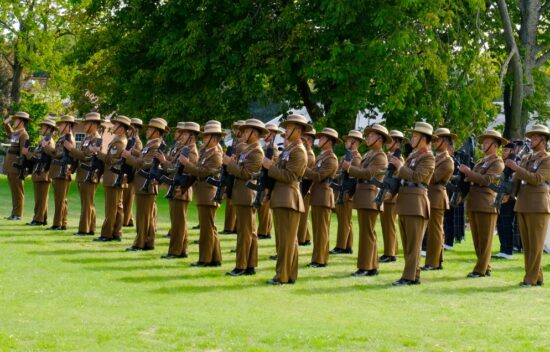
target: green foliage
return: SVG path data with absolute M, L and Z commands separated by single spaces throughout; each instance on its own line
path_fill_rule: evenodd
M 41 120 L 47 116 L 50 111 L 50 107 L 46 101 L 39 95 L 33 93 L 23 92 L 22 93 L 21 101 L 18 103 L 14 103 L 13 107 L 15 111 L 24 111 L 30 114 L 32 123 L 27 124 L 26 129 L 29 134 L 30 140 L 34 143 L 38 142 L 40 138 L 39 134 L 40 126 L 36 122 Z

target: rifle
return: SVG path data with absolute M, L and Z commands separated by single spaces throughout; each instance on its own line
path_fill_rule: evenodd
M 37 147 L 36 152 L 40 152 L 40 157 L 37 157 L 33 156 L 32 158 L 33 162 L 35 162 L 34 174 L 38 176 L 39 175 L 43 172 L 45 172 L 49 171 L 50 166 L 52 157 L 46 153 L 43 149 L 42 147 Z M 45 135 L 43 140 L 47 142 L 51 140 L 52 135 L 53 134 L 49 133 Z
M 253 204 L 254 208 L 259 209 L 262 205 L 265 192 L 267 190 L 271 191 L 274 188 L 275 180 L 268 176 L 268 172 L 269 170 L 263 167 L 257 176 L 256 184 L 249 180 L 245 186 L 257 192 Z M 272 160 L 274 156 L 274 140 L 272 140 L 266 149 L 265 154 L 265 158 Z
M 313 183 L 313 181 L 309 179 L 305 178 L 302 178 L 300 182 L 300 190 L 302 197 L 305 197 L 309 192 Z
M 217 187 L 216 192 L 212 199 L 216 203 L 221 204 L 224 192 L 230 199 L 235 178 L 234 176 L 230 174 L 227 170 L 227 165 L 222 165 L 220 174 L 219 178 L 211 176 L 206 179 L 206 182 Z M 232 157 L 234 150 L 233 146 L 234 141 L 232 141 L 232 145 L 227 147 L 225 155 Z
M 152 164 L 147 171 L 141 169 L 136 172 L 140 175 L 145 178 L 145 182 L 140 189 L 140 191 L 145 192 L 149 192 L 150 185 L 153 180 L 155 180 L 160 183 L 162 183 L 161 179 L 164 174 L 164 170 L 162 168 L 160 164 L 160 160 L 157 158 L 153 158 Z M 158 149 L 159 152 L 164 152 L 166 145 L 163 140 Z
M 456 175 L 452 177 L 449 187 L 452 192 L 450 200 L 450 204 L 453 208 L 459 206 L 465 198 L 469 191 L 470 187 L 470 183 L 465 181 L 465 174 L 458 171 L 458 167 L 462 164 L 464 164 L 471 168 L 474 166 L 475 160 L 475 138 L 471 136 L 466 139 L 458 150 L 454 152 L 453 159 L 455 166 L 455 171 Z
M 508 167 L 505 167 L 500 177 L 498 185 L 493 183 L 489 183 L 488 187 L 496 193 L 496 197 L 493 205 L 496 209 L 500 209 L 504 195 L 508 195 L 512 194 L 513 188 L 512 175 L 513 177 L 513 170 Z M 517 160 L 521 160 L 525 154 L 529 153 L 529 147 L 525 143 L 521 150 L 517 156 L 513 153 L 510 154 L 507 159 Z
M 57 165 L 60 165 L 60 169 L 59 173 L 57 177 L 61 178 L 65 178 L 66 177 L 67 169 L 70 168 L 71 173 L 74 173 L 75 169 L 74 164 L 75 166 L 75 162 L 74 159 L 70 156 L 70 152 L 64 146 L 62 158 L 59 160 L 55 159 L 54 158 L 53 163 Z M 70 142 L 72 141 L 70 132 L 68 133 L 63 137 L 65 142 L 66 141 Z
M 24 180 L 25 178 L 34 167 L 34 162 L 32 158 L 28 160 L 25 156 L 25 155 L 21 155 L 17 157 L 17 161 L 12 163 L 13 167 L 14 167 L 19 170 L 19 174 L 18 177 L 20 180 Z M 25 145 L 24 143 L 24 148 L 29 148 L 31 144 L 30 140 L 26 140 Z
M 81 164 L 81 168 L 87 171 L 85 182 L 90 183 L 92 182 L 94 174 L 98 173 L 97 174 L 99 180 L 104 171 L 104 162 L 97 157 L 97 153 L 94 153 L 91 158 L 90 164 Z M 101 147 L 102 143 L 102 139 L 97 139 L 95 145 L 97 147 Z
M 392 196 L 398 193 L 400 187 L 401 179 L 397 178 L 393 176 L 397 168 L 393 164 L 389 164 L 389 165 L 385 173 L 384 178 L 382 182 L 379 181 L 374 177 L 371 178 L 370 182 L 380 189 L 379 190 L 375 198 L 375 203 L 380 206 L 384 202 L 385 196 L 389 191 Z M 397 149 L 393 155 L 397 158 L 401 158 L 401 149 Z
M 191 187 L 196 180 L 196 177 L 183 172 L 185 167 L 180 163 L 178 158 L 175 165 L 175 173 L 172 179 L 164 175 L 161 178 L 161 182 L 168 185 L 168 189 L 165 198 L 169 199 L 173 199 L 176 188 L 181 188 L 182 192 L 186 190 Z M 185 146 L 181 149 L 180 155 L 187 157 L 189 156 L 189 147 Z
M 114 165 L 110 167 L 110 171 L 117 175 L 113 183 L 112 187 L 121 189 L 125 174 L 129 177 L 134 173 L 134 169 L 130 165 L 126 164 L 126 158 L 122 157 L 117 163 L 121 166 L 117 169 Z M 125 150 L 130 151 L 134 146 L 136 142 L 136 138 L 129 138 Z M 128 182 L 131 182 L 129 178 Z
M 341 170 L 338 178 L 338 182 L 331 182 L 330 186 L 334 191 L 338 192 L 336 204 L 340 205 L 344 204 L 345 195 L 346 193 L 351 197 L 355 193 L 357 182 L 355 178 L 350 177 L 348 172 Z M 353 154 L 351 150 L 347 150 L 344 157 L 344 161 L 351 161 L 353 157 Z

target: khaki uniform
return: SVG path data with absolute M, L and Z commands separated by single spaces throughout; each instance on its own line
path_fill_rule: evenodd
M 384 211 L 380 215 L 380 219 L 384 246 L 383 250 L 384 250 L 383 255 L 387 257 L 395 257 L 398 252 L 398 244 L 396 228 L 396 223 L 397 217 L 396 208 L 395 204 L 396 204 L 397 195 L 392 196 L 384 200 L 383 207 L 384 205 Z M 388 162 L 393 155 L 393 153 L 387 153 Z M 404 161 L 403 157 L 399 158 Z
M 95 232 L 96 222 L 95 195 L 99 178 L 96 174 L 92 179 L 90 183 L 85 182 L 86 177 L 88 172 L 82 168 L 82 164 L 87 164 L 90 160 L 93 154 L 90 148 L 95 145 L 97 140 L 102 137 L 97 133 L 86 135 L 79 148 L 75 148 L 71 150 L 70 155 L 73 159 L 78 160 L 79 164 L 76 173 L 76 180 L 80 194 L 81 206 L 81 211 L 78 232 L 81 233 L 93 234 Z
M 233 161 L 226 166 L 229 173 L 235 176 L 232 201 L 235 208 L 238 220 L 237 225 L 237 232 L 236 269 L 245 269 L 257 267 L 258 257 L 258 246 L 255 221 L 255 210 L 253 203 L 255 198 L 256 192 L 246 187 L 246 182 L 250 180 L 253 174 L 261 170 L 264 154 L 258 142 L 247 145 L 240 153 L 237 160 Z
M 258 221 L 257 234 L 260 235 L 266 235 L 266 236 L 271 234 L 272 226 L 272 213 L 270 205 L 270 199 L 269 195 L 262 203 L 261 207 L 258 211 Z M 277 162 L 279 153 L 276 146 L 274 146 L 273 160 Z M 266 148 L 264 148 L 264 156 L 265 154 Z
M 179 188 L 175 189 L 174 198 L 169 200 L 171 228 L 170 233 L 170 241 L 168 251 L 168 255 L 179 256 L 187 255 L 188 251 L 187 216 L 188 205 L 192 200 L 194 190 L 190 187 L 183 191 Z M 166 161 L 163 165 L 164 170 L 172 170 L 176 164 L 182 148 L 186 145 L 178 144 L 169 151 L 166 157 Z M 198 159 L 198 153 L 196 144 L 192 143 L 187 145 L 189 149 L 189 154 L 188 158 L 191 163 L 197 163 Z
M 301 213 L 305 213 L 305 209 L 299 187 L 299 182 L 305 171 L 307 160 L 307 153 L 301 141 L 297 140 L 289 144 L 283 151 L 276 164 L 272 165 L 269 170 L 268 175 L 276 181 L 272 192 L 271 193 L 270 205 L 273 211 L 276 238 L 278 242 L 277 249 L 277 253 L 276 274 L 273 280 L 283 283 L 296 282 L 298 275 L 298 249 L 297 232 Z
M 550 173 L 550 155 L 546 152 L 540 152 L 540 153 L 524 158 L 521 164 L 522 169 L 518 169 L 515 173 L 514 178 L 522 181 L 519 190 L 514 210 L 517 212 L 519 227 L 523 248 L 525 268 L 524 282 L 533 285 L 542 284 L 543 280 L 543 272 L 541 264 L 550 211 L 550 197 L 549 193 Z
M 10 146 L 5 157 L 3 171 L 7 176 L 12 198 L 12 208 L 11 215 L 14 216 L 21 217 L 23 212 L 24 202 L 24 180 L 18 179 L 19 171 L 13 164 L 21 154 L 26 142 L 29 138 L 27 131 L 23 128 L 16 131 L 8 124 L 3 124 L 6 131 L 10 136 Z
M 435 169 L 428 188 L 428 196 L 430 203 L 430 217 L 428 222 L 427 233 L 428 236 L 427 241 L 425 266 L 440 267 L 443 261 L 444 228 L 443 223 L 445 210 L 449 209 L 449 201 L 446 189 L 446 185 L 452 176 L 454 171 L 454 162 L 446 151 L 436 155 L 435 162 Z
M 369 182 L 372 177 L 376 177 L 379 181 L 383 181 L 384 173 L 388 166 L 388 159 L 382 150 L 369 150 L 362 159 L 360 166 L 350 166 L 348 172 L 351 177 L 357 178 L 357 185 L 355 194 L 353 198 L 353 208 L 357 210 L 359 226 L 359 243 L 357 264 L 357 268 L 361 270 L 373 270 L 378 269 L 377 236 L 375 231 L 376 219 L 380 212 L 383 211 L 383 206 L 378 206 L 374 201 L 378 192 L 378 188 Z
M 300 216 L 300 220 L 298 230 L 298 244 L 304 244 L 308 243 L 311 239 L 309 227 L 309 217 L 311 201 L 311 192 L 309 192 L 305 195 L 302 195 L 304 204 L 305 211 Z M 311 169 L 315 166 L 316 158 L 313 149 L 306 146 L 307 158 L 307 168 Z M 305 179 L 310 179 L 307 174 L 303 174 Z
M 353 197 L 346 196 L 343 204 L 336 204 L 336 214 L 338 223 L 337 232 L 337 239 L 336 248 L 348 250 L 351 250 L 353 246 L 353 234 L 352 219 L 353 201 Z M 361 155 L 358 151 L 354 150 L 353 152 L 351 164 L 353 166 L 359 166 L 362 158 Z M 340 161 L 340 168 L 343 161 L 343 157 Z
M 238 220 L 232 199 L 232 197 L 227 197 L 226 200 L 225 214 L 224 227 L 224 231 L 237 232 L 237 224 Z M 246 144 L 242 142 L 239 142 L 235 145 L 233 155 L 238 158 L 241 152 L 246 148 Z
M 61 165 L 56 165 L 53 161 L 55 159 L 61 159 L 63 155 L 64 149 L 63 144 L 65 140 L 65 133 L 56 141 L 54 149 L 50 146 L 45 148 L 45 152 L 51 156 L 52 160 L 49 172 L 53 180 L 54 198 L 55 209 L 52 227 L 66 227 L 67 223 L 68 209 L 67 200 L 67 196 L 70 186 L 72 178 L 71 176 L 72 170 L 65 175 L 58 175 L 61 169 Z M 71 140 L 74 141 L 74 137 L 71 133 Z
M 502 159 L 495 154 L 484 158 L 476 164 L 466 180 L 472 183 L 471 187 L 466 199 L 466 204 L 474 246 L 477 258 L 477 262 L 474 268 L 473 272 L 484 275 L 491 270 L 490 262 L 491 256 L 492 241 L 498 215 L 497 210 L 493 205 L 497 194 L 488 187 L 488 183 L 493 183 L 497 181 L 504 168 L 504 163 Z
M 201 148 L 197 164 L 186 165 L 186 172 L 197 177 L 197 181 L 194 187 L 194 193 L 196 196 L 196 203 L 198 211 L 200 227 L 199 248 L 199 262 L 213 265 L 217 265 L 221 264 L 222 258 L 219 239 L 215 222 L 215 217 L 216 211 L 219 205 L 215 202 L 212 199 L 216 192 L 216 187 L 206 182 L 207 177 L 217 175 L 218 170 L 222 164 L 223 151 L 219 145 L 208 149 Z
M 141 191 L 141 188 L 145 181 L 145 178 L 136 172 L 134 180 L 136 187 L 136 237 L 133 244 L 133 248 L 144 249 L 153 249 L 155 244 L 155 237 L 156 213 L 154 210 L 156 206 L 156 196 L 158 192 L 158 186 L 152 182 L 148 190 Z M 139 157 L 131 155 L 125 161 L 137 170 L 141 169 L 148 170 L 153 162 L 153 156 L 158 150 L 162 141 L 160 138 L 148 140 Z
M 396 176 L 402 179 L 404 184 L 399 191 L 396 202 L 396 211 L 399 217 L 399 222 L 405 262 L 402 279 L 413 281 L 420 278 L 420 273 L 419 264 L 422 240 L 426 230 L 428 221 L 430 214 L 430 205 L 427 188 L 435 168 L 435 159 L 431 151 L 421 152 L 414 151 L 407 159 L 404 166 L 399 169 Z
M 133 226 L 134 222 L 132 213 L 134 200 L 135 196 L 135 184 L 132 179 L 132 182 L 128 182 L 127 187 L 123 188 L 122 195 L 123 193 L 123 202 L 122 200 L 123 208 L 123 217 L 122 226 Z M 143 148 L 143 144 L 138 134 L 134 135 L 135 143 L 131 151 L 132 155 L 139 157 Z
M 127 137 L 116 135 L 109 144 L 106 153 L 99 152 L 97 157 L 105 163 L 105 171 L 103 177 L 103 181 L 105 200 L 105 216 L 101 231 L 101 237 L 108 239 L 120 239 L 122 234 L 123 208 L 122 197 L 125 185 L 121 188 L 112 187 L 117 177 L 118 176 L 109 169 L 118 162 L 122 153 L 126 147 L 127 141 Z
M 330 226 L 331 214 L 335 204 L 333 191 L 330 185 L 331 180 L 335 177 L 338 166 L 338 160 L 335 154 L 331 151 L 323 151 L 317 158 L 312 168 L 306 168 L 304 176 L 313 181 L 309 196 L 312 208 L 311 212 L 313 228 L 313 250 L 311 262 L 326 265 L 328 261 L 329 253 Z
M 48 197 L 51 180 L 49 169 L 47 172 L 43 169 L 41 173 L 37 176 L 33 171 L 32 178 L 34 189 L 34 201 L 35 199 L 34 214 L 33 221 L 41 223 L 45 225 L 47 221 Z M 34 157 L 40 158 L 41 154 L 41 149 L 37 148 L 34 153 Z M 55 145 L 54 140 L 50 138 L 49 142 L 50 148 L 54 149 Z M 41 141 L 42 141 L 46 138 L 44 136 Z

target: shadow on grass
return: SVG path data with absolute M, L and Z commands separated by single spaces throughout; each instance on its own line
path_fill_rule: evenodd
M 88 249 L 90 250 L 84 249 L 60 249 L 58 250 L 33 251 L 31 251 L 27 252 L 30 254 L 43 255 L 53 255 L 57 256 L 68 255 L 76 255 L 80 254 L 101 253 L 103 254 L 108 253 L 119 253 L 120 255 L 121 251 L 119 250 L 96 250 Z
M 113 258 L 97 257 L 90 257 L 92 258 L 62 259 L 62 261 L 71 263 L 84 264 L 91 264 L 111 262 L 122 262 L 129 261 L 127 262 L 142 261 L 148 261 L 156 259 L 152 257 L 117 257 Z

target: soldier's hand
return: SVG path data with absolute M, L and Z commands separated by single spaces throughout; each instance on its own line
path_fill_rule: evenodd
M 43 139 L 40 143 L 41 147 L 43 148 L 47 146 L 48 144 L 48 142 L 44 140 Z
M 11 122 L 11 117 L 9 116 L 3 120 L 3 123 L 7 125 Z
M 227 165 L 233 161 L 234 159 L 234 157 L 225 155 L 223 157 L 223 165 Z
M 68 150 L 69 151 L 73 150 L 74 149 L 74 145 L 70 142 L 68 141 L 64 141 L 63 144 L 64 148 Z
M 389 162 L 393 165 L 398 169 L 402 167 L 403 163 L 401 159 L 394 156 L 393 155 Z
M 342 169 L 347 172 L 349 169 L 351 165 L 351 161 L 344 161 L 342 164 Z
M 92 153 L 98 153 L 100 151 L 100 147 L 93 145 L 95 146 L 92 146 L 89 148 Z
M 189 159 L 183 155 L 180 155 L 178 158 L 178 160 L 181 164 L 186 165 L 189 163 Z
M 156 153 L 155 151 L 154 158 L 156 158 L 162 163 L 166 162 L 166 160 L 165 155 L 161 152 L 157 151 Z
M 123 150 L 121 156 L 124 158 L 128 158 L 131 154 L 131 152 L 127 150 Z
M 262 162 L 262 166 L 267 169 L 268 169 L 272 166 L 273 162 L 273 160 L 269 159 L 264 157 L 263 161 Z
M 392 196 L 393 195 L 389 192 L 386 192 L 384 196 L 384 201 L 386 201 L 391 200 Z
M 466 175 L 472 170 L 469 167 L 463 164 L 462 163 L 459 167 L 459 171 L 464 174 Z
M 514 160 L 510 159 L 506 159 L 505 162 L 505 166 L 509 168 L 514 171 L 516 171 L 519 167 L 517 163 Z
M 29 156 L 29 148 L 24 147 L 22 150 L 22 154 L 27 157 Z

